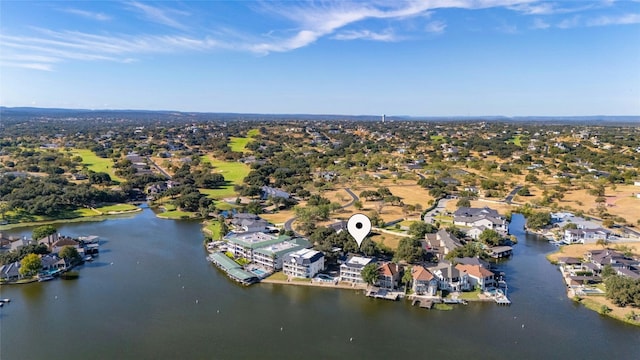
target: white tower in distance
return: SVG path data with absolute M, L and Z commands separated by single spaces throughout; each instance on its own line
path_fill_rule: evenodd
M 386 119 L 386 115 L 384 113 L 382 116 L 382 123 L 384 123 Z

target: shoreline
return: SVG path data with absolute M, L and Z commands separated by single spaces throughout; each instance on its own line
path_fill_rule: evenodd
M 100 221 L 104 221 L 116 216 L 123 215 L 131 214 L 143 211 L 142 207 L 136 209 L 121 211 L 112 211 L 105 213 L 93 216 L 86 216 L 74 218 L 64 219 L 56 219 L 39 221 L 31 222 L 24 222 L 2 225 L 0 225 L 0 231 L 24 228 L 43 225 L 55 224 L 70 223 Z
M 354 286 L 345 284 L 323 283 L 316 283 L 309 281 L 299 281 L 291 280 L 293 281 L 283 280 L 275 280 L 266 278 L 259 281 L 259 283 L 276 284 L 286 285 L 301 286 L 313 287 L 328 288 L 350 290 L 366 290 L 366 287 L 361 285 Z
M 566 287 L 566 291 L 565 292 L 567 297 L 574 302 L 580 304 L 586 308 L 599 314 L 634 326 L 640 327 L 640 321 L 627 320 L 626 318 L 616 314 L 613 311 L 606 313 L 601 312 L 598 307 L 600 305 L 604 305 L 611 309 L 615 308 L 621 311 L 624 310 L 628 310 L 628 312 L 638 311 L 638 308 L 626 307 L 620 307 L 614 304 L 604 296 L 600 296 L 605 298 L 606 302 L 605 304 L 601 304 L 595 300 L 592 299 L 592 296 L 578 296 L 575 292 L 567 283 L 566 278 L 562 275 L 562 280 Z M 556 250 L 547 254 L 545 257 L 552 265 L 557 266 L 557 262 L 556 258 L 563 253 L 563 248 L 570 245 L 565 245 L 560 247 Z M 573 244 L 577 246 L 581 244 Z
M 258 283 L 302 286 L 344 290 L 367 291 L 367 286 L 360 285 L 354 286 L 346 284 L 321 283 L 305 281 L 298 281 L 276 280 L 265 278 Z M 449 299 L 450 297 L 443 298 L 441 297 L 433 297 L 421 295 L 409 294 L 404 294 L 401 298 L 408 301 L 412 301 L 414 299 L 437 299 L 441 301 L 444 299 Z M 463 299 L 464 301 L 471 302 L 494 302 L 493 299 L 480 294 L 476 299 Z

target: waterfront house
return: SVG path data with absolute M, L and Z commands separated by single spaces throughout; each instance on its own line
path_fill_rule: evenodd
M 441 261 L 436 265 L 428 269 L 438 280 L 438 288 L 449 292 L 466 291 L 471 290 L 471 285 L 469 281 L 469 275 L 465 272 L 461 272 L 453 266 L 453 264 L 447 261 Z
M 508 233 L 508 228 L 509 222 L 495 210 L 487 207 L 482 208 L 460 207 L 454 214 L 454 225 L 468 227 L 479 227 L 483 226 L 486 228 L 492 229 L 504 235 Z
M 443 260 L 448 253 L 458 247 L 462 246 L 460 240 L 448 232 L 444 229 L 440 229 L 436 234 L 426 234 L 425 237 L 424 248 L 427 253 L 430 253 L 435 256 L 440 260 Z
M 551 222 L 553 227 L 560 228 L 564 228 L 570 224 L 574 225 L 578 229 L 598 229 L 602 227 L 599 224 L 581 217 L 575 216 L 571 213 L 561 212 L 551 213 Z
M 311 278 L 324 269 L 324 254 L 321 252 L 309 249 L 303 249 L 289 253 L 283 256 L 282 265 L 283 273 L 288 276 L 300 278 Z
M 282 260 L 284 255 L 306 248 L 310 248 L 311 244 L 306 239 L 300 238 L 293 238 L 284 235 L 280 236 L 258 232 L 240 233 L 232 232 L 223 237 L 227 242 L 227 249 L 237 258 L 244 258 L 264 268 L 269 271 L 274 271 L 282 269 Z
M 75 240 L 68 237 L 59 237 L 55 242 L 50 245 L 51 252 L 55 254 L 59 253 L 62 249 L 62 248 L 66 246 L 70 246 L 74 248 L 79 251 L 80 250 L 80 246 L 79 242 Z
M 622 269 L 627 269 L 633 271 L 640 269 L 640 261 L 627 257 L 622 253 L 614 250 L 606 249 L 600 250 L 592 250 L 587 252 L 586 256 L 588 260 L 596 266 L 598 270 L 602 270 L 607 264 L 617 270 Z
M 257 215 L 248 213 L 238 213 L 233 215 L 231 222 L 236 232 L 263 232 L 268 230 L 269 223 Z
M 511 256 L 512 254 L 513 248 L 510 246 L 496 246 L 488 249 L 488 252 L 491 257 L 497 259 Z
M 381 288 L 391 289 L 392 290 L 397 288 L 400 278 L 401 268 L 398 264 L 390 262 L 386 262 L 378 268 L 378 278 L 375 285 Z
M 246 271 L 238 264 L 234 261 L 229 258 L 223 253 L 217 252 L 209 255 L 208 259 L 227 274 L 231 279 L 240 283 L 244 285 L 249 285 L 259 281 L 259 278 L 254 274 L 250 272 Z
M 69 265 L 66 261 L 55 254 L 48 254 L 41 256 L 42 271 L 52 271 L 61 269 L 66 270 Z
M 19 272 L 20 264 L 21 263 L 17 261 L 12 263 L 0 266 L 0 279 L 7 281 L 14 281 L 18 280 L 23 277 L 22 276 Z
M 362 279 L 361 272 L 364 267 L 365 266 L 374 260 L 371 258 L 356 256 L 351 256 L 345 263 L 341 264 L 340 269 L 340 273 L 339 277 L 341 282 L 346 282 L 354 284 L 363 284 L 366 282 Z
M 609 236 L 610 232 L 602 228 L 591 229 L 587 228 L 581 229 L 565 229 L 563 238 L 563 242 L 570 244 L 578 243 L 587 244 L 594 243 L 600 240 L 607 240 Z
M 284 236 L 286 237 L 279 237 L 277 242 L 258 248 L 254 250 L 252 259 L 250 259 L 253 263 L 257 264 L 269 271 L 276 271 L 282 269 L 283 265 L 283 257 L 289 253 L 312 247 L 311 244 L 306 239 L 300 238 L 292 238 Z
M 474 265 L 470 265 L 458 264 L 455 269 L 459 270 L 462 274 L 468 274 L 469 284 L 473 287 L 477 287 L 484 291 L 486 289 L 490 287 L 495 287 L 496 283 L 495 280 L 495 274 L 489 270 L 481 266 Z
M 424 295 L 435 296 L 437 292 L 438 286 L 438 280 L 426 269 L 423 266 L 418 265 L 411 267 L 412 283 L 412 289 L 415 294 L 420 295 Z

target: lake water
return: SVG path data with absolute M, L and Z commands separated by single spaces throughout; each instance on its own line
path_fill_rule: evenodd
M 395 302 L 370 299 L 355 291 L 261 284 L 246 288 L 232 282 L 206 260 L 199 223 L 157 219 L 151 210 L 146 209 L 138 215 L 95 223 L 60 225 L 59 232 L 73 236 L 98 235 L 104 240 L 97 260 L 82 267 L 78 280 L 61 280 L 0 288 L 2 298 L 11 298 L 11 303 L 0 309 L 0 359 L 288 359 L 394 359 L 398 358 L 497 359 L 640 359 L 640 329 L 597 314 L 567 299 L 560 272 L 543 257 L 555 247 L 522 232 L 523 218 L 514 215 L 511 230 L 519 239 L 513 258 L 499 266 L 507 275 L 512 306 L 503 308 L 493 303 L 474 303 L 447 311 L 426 310 L 411 306 L 407 301 Z

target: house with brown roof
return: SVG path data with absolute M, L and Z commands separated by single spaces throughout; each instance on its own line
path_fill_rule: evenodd
M 469 265 L 459 264 L 455 267 L 462 274 L 467 274 L 468 276 L 469 282 L 472 287 L 478 287 L 483 291 L 487 288 L 491 287 L 495 287 L 496 283 L 495 278 L 495 274 L 489 270 L 483 267 L 475 265 Z
M 396 263 L 388 262 L 381 265 L 378 269 L 378 277 L 376 285 L 382 288 L 391 289 L 397 288 L 400 279 L 401 267 Z
M 51 245 L 51 249 L 52 253 L 56 254 L 60 252 L 64 246 L 70 246 L 76 249 L 76 250 L 80 250 L 80 247 L 79 242 L 68 237 L 61 237 Z
M 428 269 L 438 281 L 438 289 L 445 290 L 450 292 L 467 291 L 472 289 L 469 279 L 468 273 L 462 272 L 455 267 L 454 267 L 452 263 L 447 261 L 440 261 L 438 264 Z
M 420 295 L 424 295 L 435 296 L 437 292 L 438 288 L 438 282 L 437 278 L 426 269 L 422 266 L 418 265 L 411 268 L 412 282 L 412 289 L 415 294 Z

